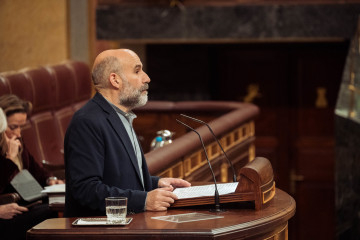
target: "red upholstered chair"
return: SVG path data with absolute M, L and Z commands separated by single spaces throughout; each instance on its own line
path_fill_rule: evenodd
M 6 94 L 10 93 L 10 91 L 7 80 L 5 77 L 0 75 L 0 96 Z
M 67 107 L 65 107 L 55 112 L 54 115 L 58 128 L 60 132 L 61 138 L 63 139 L 65 138 L 65 134 L 68 126 L 74 113 L 75 113 L 75 109 L 71 106 Z
M 38 147 L 40 151 L 40 160 L 45 167 L 51 171 L 59 177 L 64 178 L 64 167 L 63 144 L 63 139 L 60 130 L 59 130 L 57 121 L 51 111 L 46 112 L 40 113 L 32 116 L 30 120 L 32 124 L 32 126 L 36 132 L 36 142 Z M 60 171 L 59 173 L 55 173 L 55 171 Z
M 75 101 L 76 103 L 89 101 L 88 100 L 90 99 L 92 90 L 92 86 L 89 66 L 85 63 L 76 61 L 72 61 L 67 64 L 67 68 L 68 67 L 74 72 L 75 76 Z
M 34 96 L 32 101 L 33 107 L 33 114 L 44 111 L 47 111 L 53 109 L 55 99 L 54 94 L 55 86 L 55 82 L 52 75 L 44 67 L 40 67 L 35 69 L 31 69 L 24 72 L 26 76 L 31 83 L 33 87 L 33 94 Z
M 89 65 L 85 63 L 76 61 L 66 61 L 64 63 L 33 68 L 23 69 L 19 71 L 0 73 L 0 94 L 11 93 L 16 95 L 22 99 L 30 101 L 33 105 L 33 110 L 27 124 L 22 132 L 23 138 L 27 147 L 36 160 L 52 171 L 59 177 L 64 168 L 63 147 L 63 141 L 66 130 L 71 119 L 75 111 L 85 104 L 90 99 L 92 91 Z M 56 171 L 61 168 L 60 172 Z
M 22 129 L 21 134 L 24 142 L 28 150 L 33 156 L 36 161 L 40 164 L 41 164 L 42 156 L 37 139 L 36 129 L 34 128 L 33 127 L 29 119 L 28 119 L 26 124 Z
M 47 69 L 53 76 L 55 81 L 55 103 L 54 108 L 55 106 L 54 116 L 57 126 L 59 130 L 61 139 L 64 139 L 65 133 L 69 123 L 75 111 L 72 105 L 75 102 L 76 96 L 75 90 L 76 86 L 76 76 L 74 71 L 66 64 L 57 64 L 59 65 L 48 66 Z
M 75 87 L 76 89 L 76 83 L 75 74 L 67 65 L 63 64 L 57 64 L 59 65 L 47 66 L 46 68 L 51 75 L 55 85 L 55 91 L 53 92 L 54 96 L 54 106 L 56 110 L 60 109 L 64 107 L 69 106 L 75 102 L 76 96 Z
M 25 72 L 17 72 L 12 74 L 8 74 L 4 76 L 7 80 L 9 88 L 11 94 L 14 94 L 20 97 L 25 100 L 27 100 L 31 102 L 33 102 L 34 98 L 34 91 L 33 87 L 31 83 L 24 73 Z
M 91 97 L 92 89 L 92 85 L 90 73 L 90 69 L 88 65 L 82 62 L 78 62 L 72 61 L 74 62 L 70 62 L 66 65 L 75 73 L 76 88 L 75 86 L 75 95 L 76 97 L 74 105 L 73 103 L 74 111 L 75 111 L 79 110 Z

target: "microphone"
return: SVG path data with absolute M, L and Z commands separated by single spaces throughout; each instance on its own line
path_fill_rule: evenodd
M 233 174 L 233 182 L 237 182 L 237 179 L 234 167 L 232 163 L 229 159 L 226 153 L 223 148 L 218 139 L 215 135 L 211 127 L 205 122 L 201 120 L 188 116 L 184 114 L 179 114 L 182 116 L 190 119 L 194 121 L 198 122 L 207 126 L 209 130 L 212 134 L 214 138 L 224 154 L 228 162 L 231 167 Z
M 214 194 L 215 202 L 215 208 L 214 210 L 210 209 L 210 211 L 218 212 L 222 211 L 220 208 L 220 199 L 218 191 L 217 184 L 214 172 L 213 171 L 211 164 L 208 157 L 206 149 L 201 136 L 200 135 L 196 130 L 184 123 L 177 119 L 176 120 L 177 122 L 183 125 L 191 130 L 197 134 L 201 142 L 205 155 L 207 161 L 212 174 L 215 188 L 215 196 Z

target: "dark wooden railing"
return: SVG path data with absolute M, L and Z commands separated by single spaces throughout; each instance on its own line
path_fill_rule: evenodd
M 245 103 L 233 102 L 206 101 L 186 102 L 164 102 L 151 101 L 145 106 L 135 111 L 138 117 L 134 122 L 134 126 L 143 143 L 143 147 L 146 153 L 145 156 L 151 173 L 163 177 L 177 177 L 192 181 L 211 181 L 212 177 L 208 165 L 199 137 L 194 132 L 187 132 L 184 126 L 177 123 L 176 118 L 197 129 L 201 136 L 206 146 L 207 154 L 217 178 L 222 182 L 226 182 L 232 179 L 233 174 L 229 164 L 213 136 L 206 126 L 202 126 L 198 124 L 180 116 L 181 113 L 198 118 L 209 124 L 234 166 L 237 175 L 240 168 L 250 161 L 255 158 L 255 127 L 254 120 L 257 116 L 260 110 L 254 105 Z M 172 143 L 161 148 L 156 149 L 152 151 L 148 151 L 151 140 L 156 136 L 156 132 L 165 129 L 175 132 L 175 137 Z

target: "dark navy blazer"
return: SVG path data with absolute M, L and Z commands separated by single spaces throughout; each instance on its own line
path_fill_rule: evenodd
M 96 93 L 94 97 L 84 106 L 78 111 L 74 115 L 67 130 L 64 142 L 66 183 L 66 199 L 64 217 L 71 217 L 96 216 L 105 215 L 105 197 L 112 196 L 123 196 L 128 197 L 128 212 L 140 212 L 144 210 L 147 192 L 157 188 L 159 178 L 150 176 L 143 152 L 142 152 L 144 188 L 141 181 L 140 172 L 135 153 L 130 139 L 122 122 L 116 112 L 101 94 Z

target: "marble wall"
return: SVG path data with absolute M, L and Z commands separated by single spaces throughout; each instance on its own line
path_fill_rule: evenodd
M 97 39 L 116 40 L 179 40 L 183 41 L 236 40 L 276 40 L 338 38 L 351 38 L 355 30 L 360 9 L 360 4 L 352 4 L 294 5 L 289 4 L 285 5 L 251 5 L 221 6 L 190 6 L 182 9 L 175 7 L 153 6 L 136 6 L 102 5 L 98 6 L 96 14 L 97 34 Z

